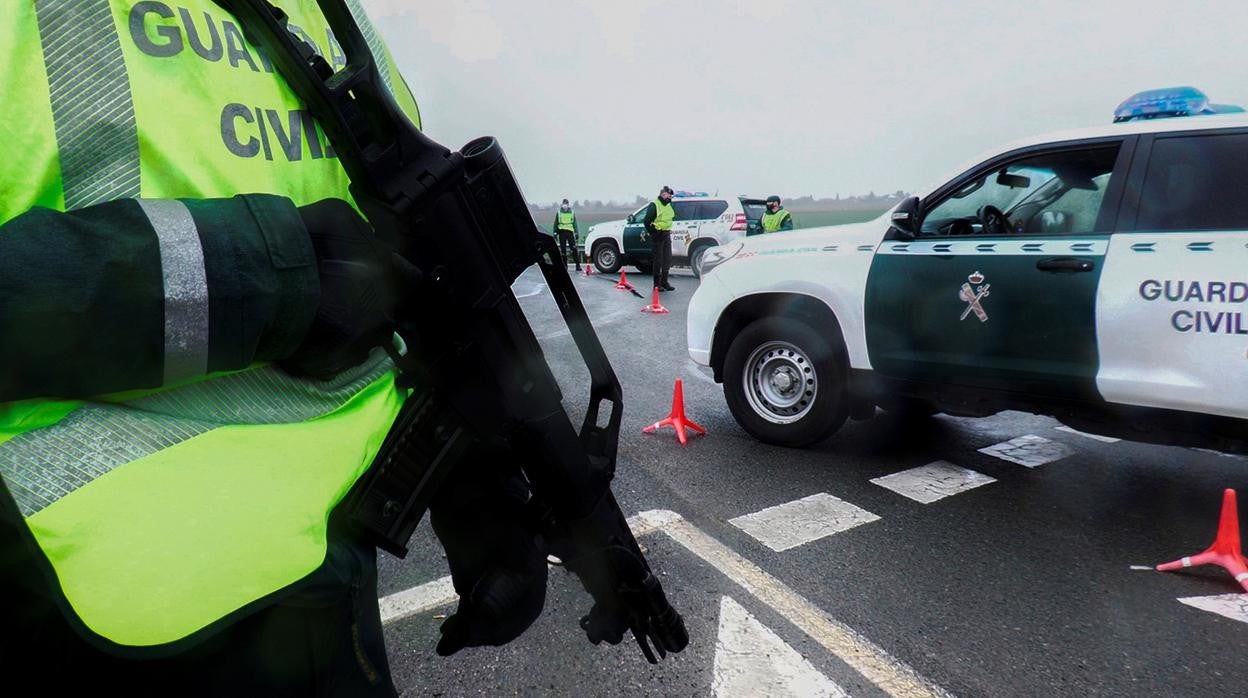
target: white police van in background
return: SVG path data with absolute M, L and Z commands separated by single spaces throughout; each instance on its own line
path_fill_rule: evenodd
M 836 431 L 848 417 L 867 419 L 880 407 L 888 411 L 984 416 L 1009 408 L 1051 415 L 1077 429 L 1145 441 L 1248 451 L 1248 118 L 1241 108 L 1212 106 L 1198 89 L 1177 88 L 1140 93 L 1118 107 L 1114 124 L 1024 140 L 986 155 L 920 197 L 908 199 L 875 221 L 752 239 L 709 250 L 701 261 L 702 281 L 689 306 L 687 328 L 690 357 L 711 368 L 738 423 L 759 440 L 793 447 L 814 443 Z
M 706 249 L 761 232 L 761 219 L 765 209 L 765 200 L 746 197 L 715 197 L 703 192 L 677 191 L 672 201 L 675 217 L 672 229 L 672 245 L 673 265 L 687 265 L 692 267 L 697 275 L 697 262 Z M 626 264 L 634 266 L 645 275 L 651 272 L 652 248 L 641 221 L 648 203 L 624 220 L 610 221 L 592 226 L 588 229 L 582 250 L 601 273 L 613 274 Z

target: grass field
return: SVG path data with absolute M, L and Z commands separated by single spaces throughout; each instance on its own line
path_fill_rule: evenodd
M 884 210 L 837 210 L 835 211 L 801 211 L 792 213 L 796 229 L 854 223 L 870 220 L 880 215 Z M 582 241 L 589 227 L 606 221 L 623 219 L 628 214 L 618 213 L 586 213 L 577 215 Z M 550 220 L 538 220 L 539 225 L 548 232 L 552 229 L 554 215 L 547 216 Z

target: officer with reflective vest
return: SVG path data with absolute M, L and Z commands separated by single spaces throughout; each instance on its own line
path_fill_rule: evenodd
M 676 290 L 668 281 L 672 252 L 671 231 L 676 212 L 671 203 L 674 192 L 669 186 L 663 186 L 657 198 L 648 205 L 641 219 L 652 244 L 652 270 L 654 287 L 661 292 Z
M 780 196 L 772 195 L 766 198 L 766 210 L 761 220 L 763 232 L 768 233 L 793 229 L 793 220 L 791 214 L 782 206 Z
M 378 611 L 375 550 L 345 529 L 337 505 L 371 462 L 404 400 L 389 357 L 373 347 L 389 338 L 390 261 L 350 202 L 346 176 L 322 133 L 266 59 L 244 40 L 238 21 L 210 0 L 137 3 L 126 0 L 38 0 L 14 3 L 0 29 L 0 130 L 14 142 L 0 175 L 0 595 L 5 605 L 0 655 L 5 666 L 37 672 L 44 694 L 82 680 L 94 691 L 170 695 L 394 695 Z M 527 494 L 518 472 L 499 461 L 453 475 L 429 509 L 462 601 L 443 625 L 439 653 L 508 642 L 528 628 L 544 604 L 546 558 L 535 529 L 520 513 Z M 281 0 L 290 21 L 338 68 L 344 62 L 315 0 Z M 348 0 L 396 102 L 418 124 L 416 104 L 356 0 Z
M 565 198 L 561 203 L 560 207 L 556 214 L 554 226 L 565 265 L 569 255 L 569 249 L 575 262 L 575 270 L 580 271 L 580 256 L 577 241 L 579 229 L 576 217 L 570 206 L 569 200 Z

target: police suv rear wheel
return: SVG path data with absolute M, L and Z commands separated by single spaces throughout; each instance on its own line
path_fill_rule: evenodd
M 622 264 L 618 250 L 614 241 L 607 240 L 595 244 L 592 251 L 592 258 L 594 265 L 600 273 L 611 274 L 619 270 Z
M 765 443 L 794 447 L 806 446 L 824 439 L 838 429 L 848 417 L 847 371 L 841 342 L 830 342 L 804 323 L 784 318 L 764 318 L 751 324 L 735 338 L 726 354 L 723 375 L 726 401 L 735 418 L 747 432 Z
M 711 248 L 714 244 L 702 244 L 695 247 L 689 257 L 689 263 L 695 278 L 701 278 L 701 273 L 699 268 L 702 258 L 707 250 Z

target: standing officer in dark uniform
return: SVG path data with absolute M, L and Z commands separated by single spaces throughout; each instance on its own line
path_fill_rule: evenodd
M 554 227 L 556 235 L 565 266 L 569 255 L 569 249 L 575 262 L 575 269 L 580 272 L 580 254 L 577 243 L 577 239 L 579 235 L 579 229 L 575 214 L 572 210 L 568 199 L 564 198 L 555 218 Z
M 671 203 L 674 192 L 669 186 L 663 186 L 656 200 L 649 204 L 643 217 L 643 221 L 647 233 L 650 237 L 653 251 L 652 260 L 653 281 L 654 287 L 662 292 L 676 290 L 668 281 L 672 253 L 671 230 L 675 215 L 674 209 Z

